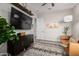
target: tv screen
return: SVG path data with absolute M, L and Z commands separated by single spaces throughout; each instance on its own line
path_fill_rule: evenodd
M 10 24 L 16 28 L 14 29 L 25 29 L 30 30 L 32 26 L 32 18 L 28 16 L 16 9 L 12 7 L 11 10 L 11 11 Z

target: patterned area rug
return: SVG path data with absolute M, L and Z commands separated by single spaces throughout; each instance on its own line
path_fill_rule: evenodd
M 31 48 L 30 48 L 26 51 L 25 51 L 23 55 L 26 56 L 62 56 L 63 54 L 63 48 L 58 44 L 59 45 L 55 44 L 48 44 L 50 43 L 46 44 L 48 43 L 38 42 L 34 42 L 34 45 L 33 43 Z

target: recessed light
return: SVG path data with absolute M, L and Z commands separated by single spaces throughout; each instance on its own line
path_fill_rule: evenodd
M 50 10 L 53 8 L 48 8 Z
M 39 12 L 39 10 L 36 11 Z

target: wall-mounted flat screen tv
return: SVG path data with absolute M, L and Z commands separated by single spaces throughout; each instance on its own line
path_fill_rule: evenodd
M 11 25 L 15 27 L 15 29 L 25 29 L 23 30 L 27 29 L 25 30 L 30 30 L 32 26 L 32 18 L 28 16 L 16 9 L 12 7 L 11 10 L 10 23 Z

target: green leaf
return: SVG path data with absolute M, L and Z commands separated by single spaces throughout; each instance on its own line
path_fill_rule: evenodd
M 16 42 L 17 44 L 18 39 L 19 41 L 18 35 L 17 37 L 15 30 L 14 32 L 15 28 L 15 27 L 10 25 L 7 23 L 5 18 L 2 18 L 0 15 L 0 44 L 1 44 L 8 41 L 9 40 L 13 40 L 15 44 Z

